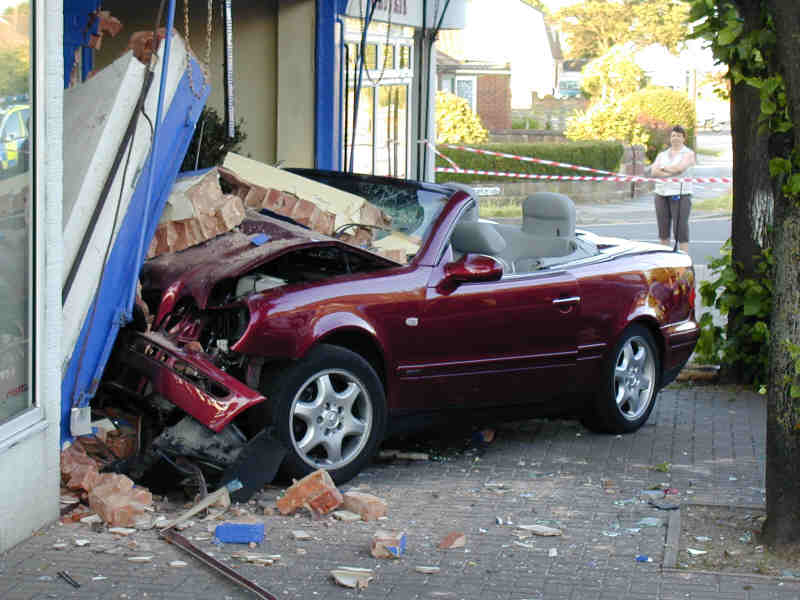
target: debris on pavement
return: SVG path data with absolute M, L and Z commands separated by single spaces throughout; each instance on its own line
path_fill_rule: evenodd
M 240 561 L 263 566 L 271 566 L 281 558 L 281 554 L 262 554 L 242 551 L 232 553 L 231 557 Z
M 635 558 L 636 562 L 646 563 L 653 562 L 652 558 L 646 555 L 637 555 Z
M 446 535 L 440 542 L 438 546 L 439 549 L 451 549 L 463 547 L 466 545 L 466 536 L 464 533 L 455 531 Z
M 660 510 L 676 510 L 680 508 L 680 502 L 666 500 L 664 501 L 656 501 L 652 500 L 648 502 L 648 506 L 649 505 Z
M 299 508 L 307 506 L 314 512 L 321 515 L 327 514 L 341 506 L 343 502 L 343 496 L 336 487 L 332 479 L 326 470 L 320 469 L 296 482 L 285 491 L 284 495 L 276 501 L 277 508 L 282 515 L 290 515 Z
M 225 504 L 226 508 L 230 505 L 229 492 L 226 487 L 222 487 L 201 500 L 192 507 L 182 513 L 176 518 L 161 525 L 161 529 L 168 529 L 176 526 L 186 521 L 196 514 L 212 506 L 221 501 Z
M 65 571 L 60 571 L 56 574 L 73 587 L 76 588 L 81 588 L 80 584 Z
M 424 574 L 437 574 L 441 571 L 440 567 L 434 566 L 416 566 L 415 569 L 416 572 Z
M 340 567 L 329 572 L 336 583 L 341 586 L 359 590 L 365 589 L 374 578 L 374 573 L 371 569 L 351 567 Z
M 373 536 L 371 543 L 371 553 L 374 558 L 398 558 L 404 554 L 406 549 L 407 539 L 405 532 L 382 530 L 377 530 Z
M 663 522 L 660 518 L 650 517 L 645 517 L 636 523 L 636 525 L 647 527 L 657 527 L 661 526 Z
M 140 555 L 138 556 L 132 556 L 127 558 L 128 562 L 140 563 L 144 563 L 151 562 L 154 556 L 150 555 Z
M 548 551 L 548 557 L 557 557 L 558 555 L 558 553 L 557 548 L 550 548 Z
M 214 533 L 214 537 L 221 542 L 226 543 L 246 544 L 253 543 L 259 544 L 263 542 L 265 536 L 264 523 L 253 524 L 249 523 L 223 523 L 216 526 Z
M 312 539 L 312 535 L 307 532 L 302 530 L 293 530 L 291 533 L 292 538 L 296 541 L 307 541 Z
M 332 515 L 335 519 L 346 522 L 361 521 L 362 517 L 357 513 L 347 510 L 337 510 L 333 511 Z
M 241 587 L 252 592 L 263 600 L 276 600 L 276 597 L 253 582 L 247 579 L 209 554 L 204 552 L 195 546 L 184 537 L 171 529 L 161 530 L 159 535 L 168 542 L 180 548 L 198 560 L 234 582 Z
M 538 536 L 561 536 L 563 532 L 559 529 L 542 525 L 534 524 L 532 525 L 518 525 L 517 527 L 522 530 L 530 532 Z
M 378 458 L 382 460 L 399 460 L 422 461 L 426 461 L 430 460 L 430 456 L 428 453 L 420 452 L 413 452 L 397 450 L 381 450 L 379 453 Z
M 387 514 L 388 506 L 386 501 L 374 495 L 366 493 L 354 491 L 348 491 L 343 494 L 343 509 L 359 515 L 365 521 L 377 520 Z
M 704 550 L 689 548 L 687 548 L 687 552 L 691 557 L 695 557 L 707 554 L 708 552 Z

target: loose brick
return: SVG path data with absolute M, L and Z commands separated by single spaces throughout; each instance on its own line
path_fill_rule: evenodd
M 452 532 L 447 535 L 442 540 L 439 544 L 439 549 L 449 549 L 462 547 L 466 545 L 466 537 L 464 533 L 460 532 Z
M 343 498 L 327 471 L 320 469 L 310 474 L 298 481 L 288 488 L 283 496 L 276 501 L 277 507 L 281 514 L 287 515 L 304 506 L 308 506 L 317 513 L 326 514 L 339 507 L 343 502 Z
M 343 509 L 359 514 L 364 521 L 368 521 L 375 520 L 386 515 L 388 506 L 384 500 L 374 495 L 360 492 L 350 491 L 343 494 Z

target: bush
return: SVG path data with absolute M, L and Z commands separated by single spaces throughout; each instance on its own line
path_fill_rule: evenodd
M 614 101 L 606 104 L 598 103 L 592 104 L 585 112 L 577 111 L 575 115 L 568 120 L 564 133 L 567 138 L 573 140 L 595 140 L 616 141 L 628 144 L 646 144 L 649 138 L 647 131 L 637 120 L 638 115 L 634 107 L 629 105 L 623 101 Z
M 682 125 L 687 132 L 686 144 L 691 147 L 695 147 L 695 133 L 696 113 L 694 104 L 684 92 L 655 86 L 649 86 L 626 97 L 623 102 L 627 106 L 629 111 L 635 113 L 637 121 L 648 133 L 647 156 L 652 161 L 658 153 L 668 145 L 670 130 L 676 124 Z
M 502 153 L 539 158 L 615 172 L 619 169 L 624 150 L 623 144 L 615 142 L 594 141 L 590 142 L 514 144 L 486 144 L 475 147 Z M 440 149 L 440 151 L 451 159 L 462 169 L 487 170 L 520 173 L 567 175 L 580 175 L 577 171 L 545 165 L 451 149 Z M 510 178 L 497 176 L 445 173 L 436 173 L 437 181 L 457 181 L 467 183 L 486 181 L 510 181 Z M 452 166 L 438 156 L 436 166 Z
M 483 127 L 479 118 L 471 109 L 467 101 L 453 94 L 442 91 L 436 91 L 436 137 L 437 143 L 464 143 L 473 144 L 485 142 L 488 138 L 488 131 Z
M 516 117 L 512 118 L 512 129 L 537 130 L 542 129 L 542 125 L 536 118 L 531 116 L 525 117 Z
M 773 302 L 773 279 L 775 264 L 771 249 L 762 250 L 761 260 L 757 263 L 757 271 L 754 278 L 744 278 L 733 264 L 730 240 L 722 248 L 721 257 L 713 260 L 710 264 L 714 279 L 700 283 L 700 292 L 704 305 L 716 307 L 729 321 L 726 330 L 714 324 L 710 313 L 704 313 L 700 320 L 701 335 L 696 348 L 696 355 L 701 362 L 719 363 L 728 369 L 736 371 L 738 380 L 743 383 L 764 384 L 768 381 L 768 361 L 769 323 Z
M 197 124 L 181 167 L 181 171 L 192 171 L 221 165 L 227 152 L 237 152 L 240 148 L 242 143 L 247 137 L 242 129 L 244 123 L 241 118 L 234 128 L 235 137 L 229 138 L 227 134 L 227 128 L 224 122 L 213 108 L 205 107 L 202 112 Z M 202 144 L 200 148 L 199 161 L 197 155 L 202 131 Z

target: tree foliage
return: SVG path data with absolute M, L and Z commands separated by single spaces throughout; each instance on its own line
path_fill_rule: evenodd
M 29 88 L 30 63 L 29 52 L 27 47 L 12 49 L 0 50 L 0 63 L 3 67 L 0 71 L 0 96 L 5 96 L 23 94 L 28 92 Z
M 800 3 L 781 0 L 693 0 L 692 17 L 701 21 L 696 33 L 711 40 L 716 57 L 728 64 L 733 86 L 746 85 L 758 91 L 760 99 L 760 122 L 769 134 L 769 169 L 774 189 L 774 206 L 772 252 L 775 259 L 772 309 L 768 341 L 766 480 L 767 519 L 763 526 L 762 541 L 778 549 L 793 549 L 800 540 L 800 524 L 796 517 L 800 499 L 800 334 L 800 287 L 797 283 L 800 276 L 800 45 L 796 39 L 800 27 Z
M 582 70 L 583 77 L 581 85 L 583 90 L 592 97 L 598 97 L 603 101 L 616 99 L 630 94 L 641 88 L 644 77 L 644 71 L 634 62 L 630 49 L 622 45 L 615 45 L 601 56 L 590 61 Z
M 436 143 L 482 143 L 488 139 L 488 132 L 483 126 L 478 116 L 474 113 L 466 100 L 448 92 L 438 91 L 436 95 Z
M 617 44 L 631 42 L 637 45 L 661 44 L 675 53 L 688 35 L 688 23 L 689 5 L 683 0 L 588 0 L 562 8 L 556 13 L 555 17 L 567 39 L 569 46 L 568 58 L 594 58 L 604 54 Z
M 237 152 L 247 136 L 243 129 L 244 120 L 240 120 L 234 127 L 234 138 L 228 137 L 227 127 L 224 121 L 213 108 L 207 107 L 202 111 L 181 167 L 181 171 L 192 171 L 221 165 L 227 152 Z

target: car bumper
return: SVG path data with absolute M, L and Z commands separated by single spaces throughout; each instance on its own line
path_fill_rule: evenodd
M 700 334 L 700 329 L 698 323 L 692 319 L 679 323 L 665 326 L 661 329 L 665 345 L 665 351 L 662 382 L 662 386 L 667 384 L 674 380 L 677 375 L 692 355 Z
M 166 398 L 212 430 L 218 432 L 244 411 L 267 400 L 264 396 L 216 366 L 202 352 L 193 352 L 177 346 L 164 336 L 154 333 L 131 333 L 127 335 L 120 361 L 150 379 L 154 392 Z

